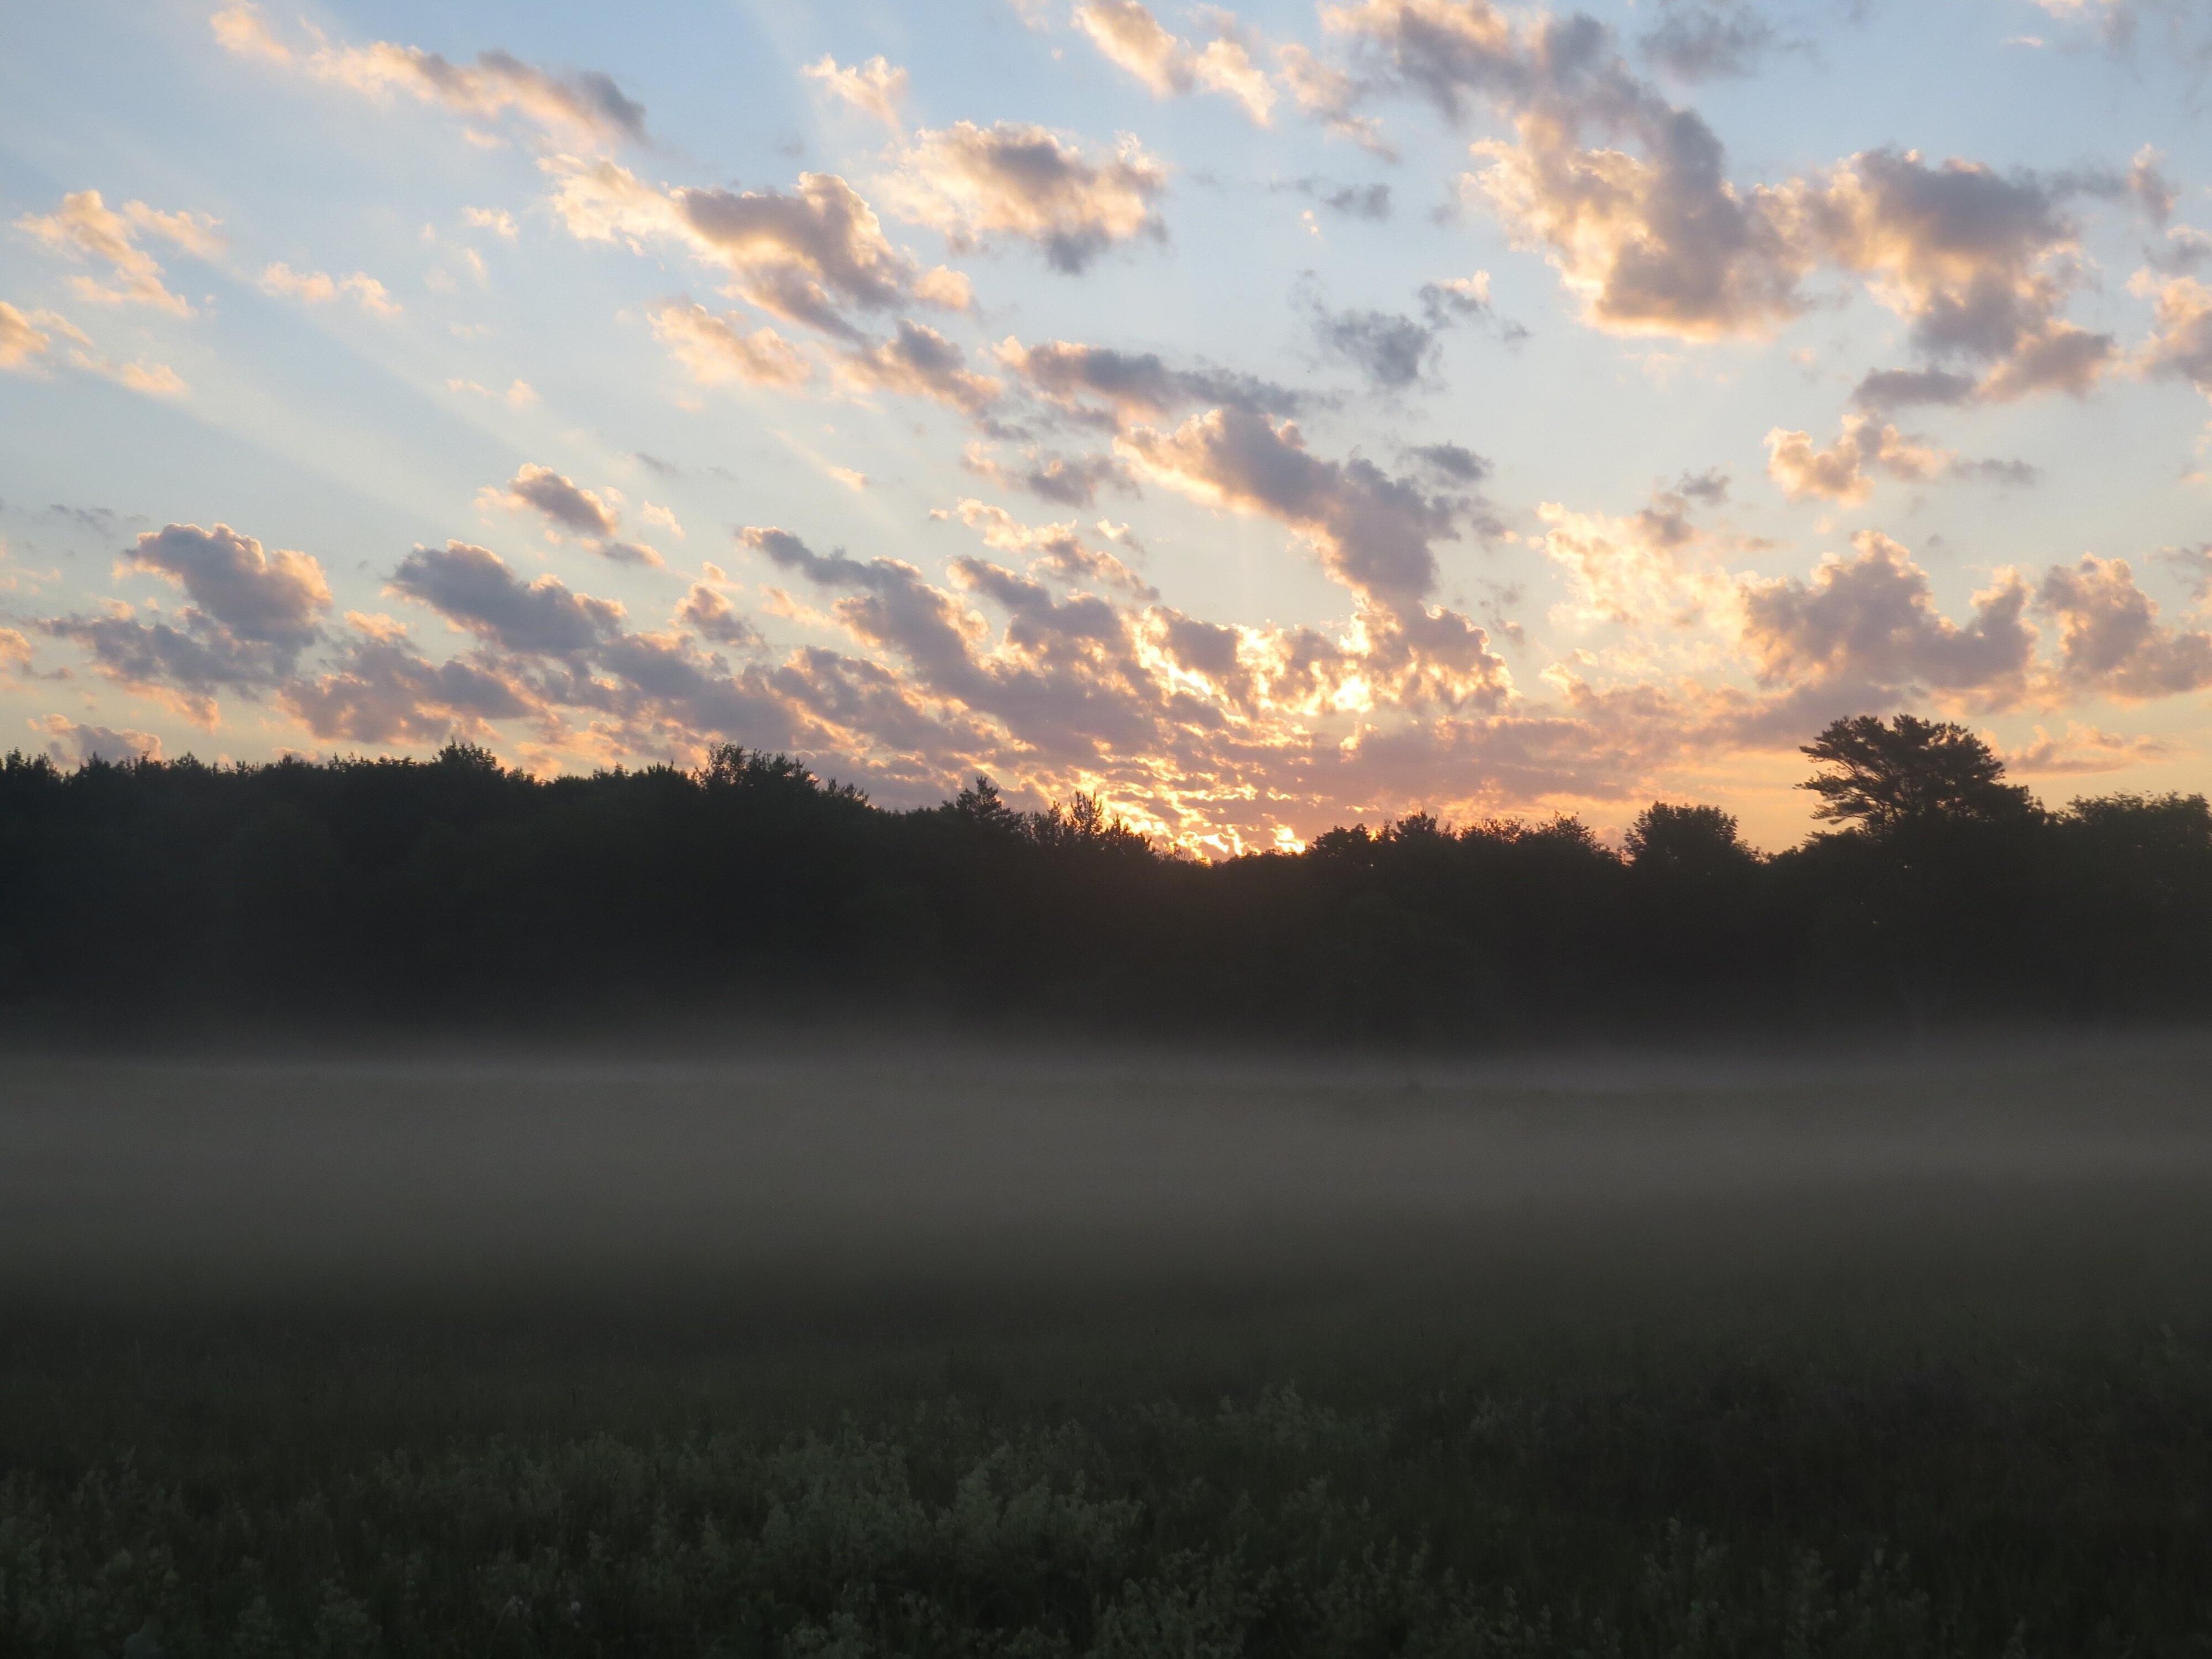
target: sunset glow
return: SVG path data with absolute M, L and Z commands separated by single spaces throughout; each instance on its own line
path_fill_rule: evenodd
M 1603 0 L 1583 14 L 1450 0 L 1190 6 L 1117 0 L 738 5 L 680 16 L 494 4 L 85 4 L 21 9 L 0 81 L 0 743 L 57 758 L 424 753 L 457 737 L 538 772 L 699 761 L 718 743 L 784 751 L 892 806 L 936 801 L 982 772 L 1025 808 L 1090 792 L 1135 826 L 1207 854 L 1301 846 L 1330 825 L 1426 809 L 1451 818 L 1570 811 L 1612 834 L 1655 797 L 1717 801 L 1768 847 L 1805 833 L 1800 744 L 1838 715 L 1910 710 L 1966 721 L 2039 794 L 2202 789 L 2212 649 L 2212 149 L 2200 112 L 2212 32 L 2200 7 L 1978 0 L 1933 8 L 1824 0 Z

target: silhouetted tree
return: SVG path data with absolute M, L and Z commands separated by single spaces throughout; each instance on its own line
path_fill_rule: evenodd
M 434 763 L 455 770 L 498 775 L 503 769 L 495 755 L 487 748 L 454 739 L 439 750 L 434 758 Z
M 1871 714 L 1835 720 L 1802 752 L 1825 769 L 1800 786 L 1822 798 L 1814 815 L 1819 820 L 1853 823 L 1879 836 L 1910 826 L 1949 822 L 2002 822 L 2031 817 L 2037 810 L 2027 790 L 2003 783 L 2003 764 L 1984 741 L 1962 726 L 1899 714 L 1889 724 Z
M 2064 941 L 2053 953 L 2052 977 L 2070 980 L 2071 999 L 2083 1005 L 2125 998 L 2142 1011 L 2170 1011 L 2187 1005 L 2212 973 L 2212 810 L 2203 795 L 2123 795 L 2075 800 L 2054 822 L 2056 876 L 2045 908 L 2050 926 Z
M 1737 817 L 1716 806 L 1655 803 L 1640 813 L 1626 834 L 1624 843 L 1632 867 L 1644 873 L 1693 878 L 1736 875 L 1757 863 L 1757 853 L 1741 840 Z
M 1005 801 L 998 787 L 989 776 L 979 774 L 971 784 L 963 787 L 942 810 L 969 827 L 1008 836 L 1022 835 L 1025 828 L 1023 814 Z
M 1110 816 L 1097 796 L 1078 791 L 1069 803 L 1053 802 L 1045 811 L 1030 816 L 1030 832 L 1039 845 L 1055 848 L 1139 854 L 1151 850 L 1150 838 L 1129 828 L 1121 817 Z
M 802 798 L 822 793 L 856 801 L 866 801 L 865 794 L 851 786 L 823 783 L 804 763 L 781 754 L 748 750 L 731 743 L 714 747 L 698 779 L 708 790 L 740 790 L 761 793 L 776 792 L 789 797 Z
M 1287 1031 L 1308 1038 L 1464 1040 L 1626 1026 L 1676 1030 L 1693 1022 L 2212 1012 L 2212 809 L 2201 796 L 2115 796 L 2044 814 L 1970 732 L 1923 720 L 1841 720 L 1813 745 L 1824 818 L 1857 827 L 1764 858 L 1717 807 L 1656 803 L 1638 816 L 1618 857 L 1576 817 L 1449 823 L 1425 811 L 1319 833 L 1304 854 L 1268 852 L 1207 864 L 1158 848 L 1087 793 L 1026 812 L 979 776 L 940 805 L 887 811 L 790 757 L 725 745 L 695 772 L 665 765 L 539 780 L 463 744 L 427 759 L 208 765 L 191 758 L 61 768 L 16 754 L 0 762 L 0 1011 L 18 1030 L 71 1017 L 331 1018 L 620 1018 L 665 1008 L 1037 1017 L 1121 1032 Z

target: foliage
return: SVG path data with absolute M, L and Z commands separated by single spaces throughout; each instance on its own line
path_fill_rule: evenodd
M 1632 868 L 1669 876 L 1724 878 L 1744 872 L 1757 862 L 1757 853 L 1742 841 L 1737 817 L 1716 806 L 1654 804 L 1641 812 L 1625 836 L 1624 849 Z
M 1185 1389 L 1096 1397 L 1114 1355 L 1043 1356 L 1032 1370 L 833 1389 L 803 1407 L 769 1402 L 661 1358 L 608 1368 L 539 1341 L 519 1342 L 456 1377 L 450 1363 L 268 1331 L 144 1342 L 104 1375 L 86 1365 L 97 1343 L 17 1344 L 0 1386 L 72 1385 L 41 1443 L 0 1431 L 0 1650 L 29 1658 L 116 1653 L 139 1631 L 170 1656 L 681 1655 L 1488 1655 L 1498 1659 L 1793 1655 L 1826 1659 L 2045 1653 L 2202 1655 L 2212 1602 L 2196 1548 L 2212 1465 L 2212 1353 L 2157 1328 L 2037 1339 L 2014 1355 L 1978 1352 L 1960 1327 L 1930 1351 L 1902 1341 L 1872 1364 L 1765 1339 L 1717 1355 L 1633 1345 L 1503 1365 L 1394 1352 L 1388 1368 L 1311 1390 L 1251 1364 L 1212 1400 Z
M 1288 1033 L 1310 1041 L 1483 1041 L 1506 1034 L 2002 1018 L 2196 1018 L 2212 1009 L 2212 815 L 2202 796 L 2111 797 L 2043 813 L 1970 732 L 1907 717 L 1837 721 L 1811 746 L 1823 816 L 1850 827 L 1768 859 L 1745 846 L 1730 816 L 1711 806 L 1655 804 L 1635 819 L 1620 857 L 1573 817 L 1449 825 L 1427 814 L 1329 830 L 1301 854 L 1267 853 L 1206 865 L 1158 849 L 1087 795 L 1028 813 L 979 776 L 938 809 L 888 811 L 787 757 L 724 747 L 696 773 L 665 767 L 538 780 L 459 745 L 433 758 L 211 766 L 191 759 L 64 770 L 18 754 L 0 765 L 0 1006 L 33 1025 L 129 1007 L 145 1020 L 620 1022 L 647 1016 L 1025 1020 L 1155 1036 Z
M 1821 797 L 1817 819 L 1858 823 L 1875 835 L 1888 835 L 1941 823 L 2000 822 L 2027 817 L 2035 809 L 2026 790 L 2002 783 L 2003 764 L 1982 740 L 1963 726 L 1899 714 L 1887 726 L 1874 715 L 1837 720 L 1802 751 L 1825 769 L 1801 786 Z

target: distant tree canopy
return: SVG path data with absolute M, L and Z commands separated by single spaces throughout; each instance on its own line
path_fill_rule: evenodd
M 1826 830 L 1771 858 L 1746 845 L 1734 817 L 1715 806 L 1655 802 L 1636 817 L 1617 854 L 1574 817 L 1449 824 L 1425 813 L 1327 830 L 1302 854 L 1269 852 L 1208 864 L 1157 848 L 1087 795 L 1024 812 L 979 776 L 937 808 L 889 811 L 787 757 L 725 746 L 695 771 L 661 767 L 537 780 L 464 744 L 430 758 L 211 766 L 190 759 L 63 769 L 17 753 L 0 765 L 0 1006 L 18 1030 L 219 1021 L 613 1024 L 665 1014 L 732 1020 L 1025 1020 L 1125 1036 L 1288 1035 L 1304 1041 L 1486 1041 L 1547 1035 L 1974 1018 L 2196 1018 L 2212 1012 L 2212 812 L 2203 796 L 2104 796 L 2047 812 L 2004 778 L 2001 760 L 1964 728 L 1903 717 L 1838 720 L 1807 747 Z

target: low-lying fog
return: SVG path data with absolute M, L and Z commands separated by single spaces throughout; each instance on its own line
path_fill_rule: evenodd
M 2112 1259 L 2170 1256 L 2212 1212 L 2212 1042 L 2164 1039 L 2063 1046 L 2007 1043 L 1872 1055 L 1711 1062 L 1626 1057 L 1476 1063 L 1260 1060 L 1163 1054 L 1090 1058 L 843 1044 L 760 1058 L 656 1060 L 517 1055 L 149 1061 L 0 1058 L 0 1290 L 39 1299 L 140 1291 L 244 1298 L 331 1290 L 650 1289 L 679 1282 L 773 1293 L 836 1284 L 884 1289 L 1165 1279 L 1225 1289 L 1304 1273 L 1376 1272 L 1402 1262 L 1500 1272 L 1548 1255 L 1636 1266 L 1674 1246 L 1738 1269 L 1793 1251 L 1940 1260 L 2079 1246 Z

